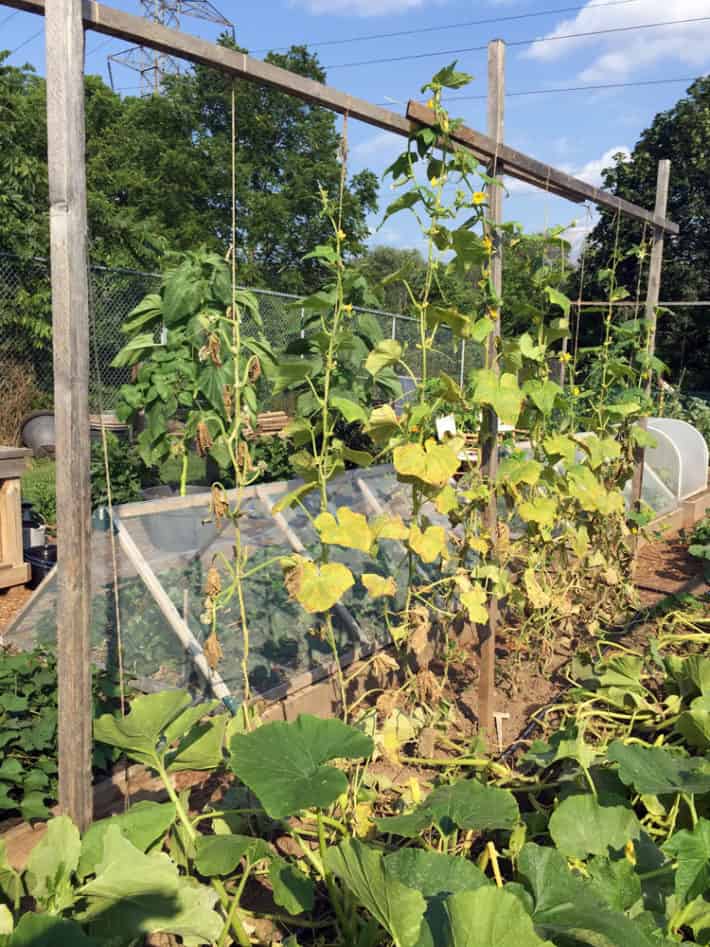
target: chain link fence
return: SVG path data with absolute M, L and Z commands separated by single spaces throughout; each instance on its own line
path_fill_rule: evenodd
M 26 410 L 51 407 L 53 400 L 53 379 L 50 281 L 48 261 L 0 255 L 0 399 L 19 393 L 18 384 L 22 386 Z M 126 340 L 121 328 L 129 313 L 147 293 L 159 291 L 161 274 L 95 266 L 91 268 L 90 387 L 90 408 L 92 412 L 111 411 L 115 406 L 120 386 L 130 380 L 130 369 L 112 368 L 112 361 Z M 251 289 L 258 299 L 265 334 L 277 352 L 297 333 L 300 314 L 294 303 L 299 297 L 267 290 Z M 443 325 L 437 338 L 437 348 L 429 355 L 429 375 L 444 371 L 461 381 L 470 368 L 480 364 L 480 350 L 476 345 L 462 343 Z M 421 370 L 417 321 L 408 316 L 369 309 L 359 309 L 372 315 L 380 322 L 384 337 L 396 339 L 406 345 L 408 361 L 416 374 Z M 0 418 L 0 441 L 7 441 L 12 424 Z M 0 417 L 5 410 L 0 405 Z

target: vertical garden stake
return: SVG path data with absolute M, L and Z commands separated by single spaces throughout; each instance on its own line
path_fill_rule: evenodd
M 656 312 L 659 300 L 664 241 L 664 229 L 656 224 L 654 227 L 645 306 L 645 317 L 648 327 L 647 355 L 653 356 L 655 352 L 655 343 L 657 316 Z M 663 159 L 658 162 L 656 195 L 654 215 L 660 221 L 665 217 L 667 206 L 669 185 L 670 163 L 669 159 Z M 635 450 L 635 463 L 632 481 L 631 508 L 638 510 L 641 501 L 645 454 L 645 448 L 640 447 Z M 645 386 L 645 394 L 651 396 L 653 371 L 648 364 Z M 647 428 L 647 418 L 639 420 L 640 427 Z
M 480 729 L 493 736 L 493 707 L 495 684 L 495 643 L 498 620 L 498 601 L 494 595 L 488 598 L 488 622 L 480 630 L 480 667 L 478 714 Z M 495 483 L 498 467 L 498 419 L 494 409 L 485 409 L 483 420 L 482 443 L 482 470 L 491 491 L 485 520 L 491 548 L 495 549 L 497 542 L 497 498 Z M 487 127 L 488 135 L 498 144 L 503 142 L 505 43 L 501 40 L 492 40 L 488 47 L 488 96 Z M 492 288 L 499 299 L 502 293 L 502 239 L 497 227 L 502 221 L 503 190 L 501 186 L 491 184 L 488 188 L 488 214 L 490 234 L 494 248 L 490 263 Z M 498 372 L 498 345 L 500 338 L 500 308 L 498 307 L 493 329 L 489 336 L 486 363 L 494 371 Z M 488 169 L 491 176 L 495 177 L 499 170 L 496 156 Z
M 51 278 L 55 402 L 58 575 L 57 619 L 59 804 L 83 831 L 92 818 L 92 703 L 90 649 L 90 552 L 91 530 L 89 410 L 88 393 L 89 367 L 89 318 L 86 186 L 82 0 L 54 0 L 46 5 L 46 70 L 50 222 Z

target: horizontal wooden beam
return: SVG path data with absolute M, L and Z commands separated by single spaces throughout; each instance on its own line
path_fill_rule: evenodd
M 406 117 L 282 68 L 205 40 L 90 0 L 85 0 L 83 18 L 84 28 L 218 69 L 234 77 L 263 84 L 311 103 L 323 106 L 406 138 L 423 125 L 433 125 L 435 114 L 420 103 L 410 102 Z M 465 127 L 455 131 L 454 139 L 472 151 L 479 160 L 487 162 L 497 154 L 499 171 L 575 202 L 587 200 L 656 226 L 671 234 L 679 233 L 678 225 L 666 219 L 657 219 L 652 212 L 626 201 L 502 144 L 496 148 L 495 142 L 486 135 Z M 0 0 L 0 5 L 44 15 L 45 0 Z
M 418 127 L 402 116 L 275 65 L 251 57 L 246 54 L 156 23 L 90 0 L 85 0 L 83 18 L 86 29 L 145 46 L 193 62 L 216 68 L 231 76 L 263 84 L 312 103 L 324 106 L 339 113 L 345 113 L 364 122 L 401 135 L 407 136 Z M 45 0 L 0 0 L 1 5 L 41 15 L 45 12 Z
M 464 126 L 450 133 L 453 140 L 468 147 L 477 154 L 483 154 L 491 161 L 496 158 L 498 173 L 508 175 L 575 202 L 591 201 L 600 206 L 619 211 L 624 215 L 655 226 L 671 234 L 679 233 L 679 225 L 663 217 L 658 217 L 652 212 L 535 159 L 504 144 L 499 144 L 484 134 Z M 420 103 L 410 100 L 407 110 L 407 117 L 420 125 L 433 126 L 437 121 L 434 111 Z

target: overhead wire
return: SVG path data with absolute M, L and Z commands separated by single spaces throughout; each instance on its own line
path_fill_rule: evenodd
M 629 32 L 702 22 L 710 21 L 710 16 L 706 16 L 607 28 L 605 29 L 517 40 L 506 41 L 506 46 L 511 47 L 531 45 Z M 488 49 L 488 43 L 478 46 L 466 47 L 422 53 L 404 55 L 397 57 L 388 57 L 344 63 L 338 63 L 325 66 L 326 71 L 332 69 L 386 64 L 484 51 Z
M 0 20 L 0 28 L 2 27 L 17 15 L 21 11 L 17 10 Z
M 339 45 L 423 34 L 467 27 L 507 22 L 540 17 L 581 11 L 587 9 L 626 5 L 633 3 L 641 2 L 641 0 L 609 0 L 604 2 L 553 8 L 539 11 L 480 19 L 446 24 L 381 33 L 367 34 L 354 37 L 333 39 L 299 43 L 293 43 L 288 46 L 274 47 L 266 47 L 254 50 L 254 53 L 285 51 L 296 45 L 312 48 L 326 46 Z
M 663 79 L 643 80 L 634 80 L 625 82 L 556 87 L 545 89 L 535 89 L 506 92 L 506 97 L 517 97 L 561 93 L 570 93 L 588 91 L 594 91 L 634 87 L 652 86 L 666 84 L 692 82 L 696 80 L 698 76 L 688 76 Z M 469 100 L 484 100 L 488 98 L 485 94 L 472 94 L 449 97 L 445 101 L 450 102 Z
M 18 51 L 26 46 L 31 42 L 40 36 L 44 34 L 44 28 L 42 28 L 34 33 L 21 43 L 9 52 L 10 56 L 14 55 Z

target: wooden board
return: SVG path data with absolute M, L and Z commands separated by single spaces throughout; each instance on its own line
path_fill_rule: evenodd
M 485 156 L 490 161 L 497 155 L 499 175 L 508 175 L 575 202 L 589 201 L 612 210 L 617 210 L 626 216 L 648 223 L 670 234 L 679 234 L 679 228 L 677 224 L 656 213 L 643 208 L 529 156 L 502 143 L 497 145 L 493 138 L 462 125 L 450 134 L 456 142 L 468 146 L 474 153 Z M 430 126 L 436 124 L 435 112 L 417 101 L 409 101 L 406 116 L 420 124 Z

